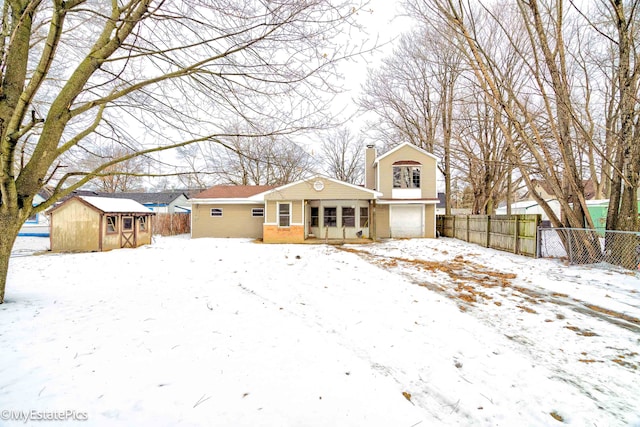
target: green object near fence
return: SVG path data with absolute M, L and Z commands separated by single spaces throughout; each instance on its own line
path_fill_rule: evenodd
M 605 235 L 607 214 L 608 213 L 609 201 L 610 200 L 606 199 L 601 200 L 587 200 L 587 208 L 591 217 L 595 229 L 601 237 Z M 638 201 L 638 209 L 640 212 L 640 201 Z

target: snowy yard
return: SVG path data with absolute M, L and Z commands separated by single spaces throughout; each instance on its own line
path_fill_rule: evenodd
M 391 240 L 370 245 L 266 245 L 239 239 L 198 239 L 158 238 L 152 246 L 101 253 L 31 255 L 34 249 L 45 249 L 49 240 L 20 238 L 11 261 L 6 302 L 0 308 L 0 425 L 24 425 L 20 413 L 34 411 L 36 416 L 71 411 L 63 425 L 210 426 L 338 426 L 529 425 L 623 426 L 640 424 L 640 279 L 639 273 L 562 265 L 559 261 L 524 258 L 448 239 Z M 77 424 L 73 417 L 89 419 Z

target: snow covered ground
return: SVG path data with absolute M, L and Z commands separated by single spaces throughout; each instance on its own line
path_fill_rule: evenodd
M 623 426 L 640 424 L 640 278 L 638 273 L 612 269 L 566 266 L 557 261 L 524 258 L 449 239 L 391 240 L 369 245 L 266 245 L 239 239 L 199 239 L 157 238 L 152 246 L 88 254 L 37 254 L 49 244 L 47 239 L 19 238 L 11 261 L 6 302 L 0 308 L 0 425 L 24 425 L 23 416 L 64 418 L 63 425 L 78 425 L 75 419 L 89 418 L 79 425 L 191 426 L 301 426 L 564 425 Z

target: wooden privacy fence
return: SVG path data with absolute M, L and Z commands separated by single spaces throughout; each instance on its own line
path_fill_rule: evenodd
M 436 223 L 437 230 L 441 236 L 451 237 L 494 249 L 511 252 L 517 254 L 535 257 L 537 248 L 537 228 L 541 221 L 541 215 L 493 215 L 458 215 L 454 216 L 438 215 Z
M 190 233 L 190 213 L 158 213 L 153 220 L 153 234 L 157 234 L 167 236 Z

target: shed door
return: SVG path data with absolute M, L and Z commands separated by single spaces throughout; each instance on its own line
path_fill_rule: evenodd
M 122 216 L 122 223 L 121 246 L 123 248 L 132 248 L 136 247 L 136 233 L 135 220 L 133 216 Z
M 390 205 L 390 229 L 392 238 L 413 237 L 424 237 L 424 220 L 423 213 L 425 208 L 421 205 Z

